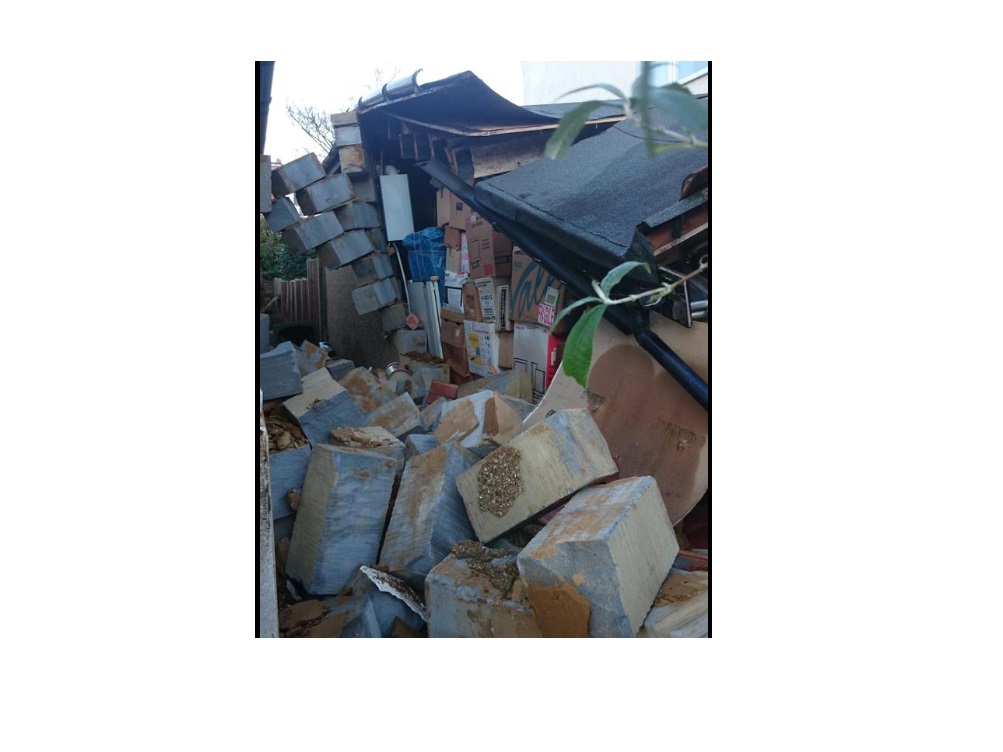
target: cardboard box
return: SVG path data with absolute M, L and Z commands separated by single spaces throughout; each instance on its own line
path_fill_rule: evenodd
M 498 374 L 500 370 L 501 341 L 492 324 L 468 320 L 464 322 L 468 365 L 471 372 L 484 377 Z
M 512 259 L 511 316 L 513 321 L 550 327 L 565 303 L 565 286 L 551 275 L 539 264 L 519 248 L 514 247 Z M 557 333 L 564 327 L 563 321 Z
M 447 249 L 454 249 L 457 251 L 461 251 L 461 240 L 462 230 L 448 226 L 444 227 L 444 244 Z
M 514 366 L 514 331 L 496 331 L 499 343 L 498 365 L 500 369 L 506 369 L 511 370 Z
M 461 377 L 465 378 L 471 375 L 467 358 L 465 346 L 459 347 L 443 343 L 443 349 L 444 357 L 452 370 Z
M 532 383 L 534 403 L 540 401 L 553 379 L 560 361 L 560 354 L 563 344 L 562 339 L 549 332 L 547 327 L 520 323 L 516 323 L 514 333 L 513 369 L 527 371 Z
M 479 318 L 471 319 L 495 324 L 508 318 L 504 307 L 507 303 L 510 284 L 510 277 L 483 277 L 473 280 L 477 289 L 480 308 Z
M 507 237 L 495 231 L 490 223 L 478 214 L 472 214 L 467 225 L 467 238 L 471 276 L 476 278 L 487 276 L 512 276 L 512 257 L 513 245 Z
M 444 284 L 445 298 L 442 302 L 443 309 L 448 309 L 462 314 L 463 310 L 463 304 L 462 289 L 468 280 L 466 275 L 447 271 L 444 278 Z
M 442 319 L 440 329 L 440 341 L 444 344 L 459 348 L 465 348 L 465 333 L 464 324 Z
M 467 222 L 472 213 L 472 209 L 460 200 L 446 188 L 439 188 L 436 195 L 437 217 L 437 226 L 447 225 L 460 230 L 464 230 Z
M 483 321 L 483 316 L 481 307 L 479 290 L 473 281 L 468 280 L 464 285 L 462 289 L 463 309 L 463 319 L 473 321 Z

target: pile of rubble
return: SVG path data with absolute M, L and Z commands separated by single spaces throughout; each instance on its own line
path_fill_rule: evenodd
M 430 374 L 392 380 L 346 361 L 329 362 L 311 346 L 298 348 L 287 342 L 261 355 L 260 377 L 269 442 L 269 472 L 280 590 L 279 632 L 282 637 L 686 637 L 707 635 L 707 559 L 681 550 L 654 477 L 622 477 L 605 439 L 587 409 L 560 410 L 524 430 L 522 424 L 532 410 L 532 387 L 525 372 L 511 371 L 456 387 Z

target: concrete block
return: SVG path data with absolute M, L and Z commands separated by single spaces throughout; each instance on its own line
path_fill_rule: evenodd
M 371 426 L 380 426 L 384 428 L 396 437 L 402 437 L 420 427 L 420 413 L 412 398 L 406 393 L 397 397 L 373 411 L 366 418 L 364 424 Z
M 473 532 L 456 488 L 456 477 L 475 463 L 477 457 L 455 444 L 450 444 L 414 457 L 406 464 L 380 556 L 380 563 L 418 589 L 432 568 L 448 555 L 450 546 L 473 537 Z
M 279 614 L 279 628 L 283 638 L 381 637 L 378 621 L 371 602 L 365 598 L 332 597 L 316 600 L 305 600 L 282 609 Z
M 365 601 L 370 604 L 375 616 L 381 637 L 390 637 L 393 629 L 394 620 L 398 619 L 414 630 L 420 630 L 425 623 L 423 618 L 416 613 L 399 598 L 388 592 L 383 592 L 361 571 L 357 571 L 350 579 L 346 588 L 351 590 L 347 597 L 353 600 Z M 408 587 L 402 581 L 401 586 Z
M 352 263 L 351 267 L 360 285 L 368 284 L 394 275 L 395 269 L 392 261 L 388 255 L 382 252 L 377 252 L 364 257 Z M 352 233 L 346 233 L 346 237 L 351 234 L 365 231 L 352 231 Z M 371 246 L 371 241 L 366 236 L 366 243 Z
M 377 199 L 374 180 L 369 174 L 357 173 L 349 176 L 351 179 L 354 193 L 357 201 L 375 203 Z
M 357 123 L 357 112 L 353 110 L 340 113 L 331 114 L 330 117 L 333 127 L 336 128 L 343 125 L 349 125 Z
M 375 283 L 357 288 L 352 292 L 353 302 L 359 314 L 369 313 L 391 305 L 399 299 L 398 291 L 393 279 L 388 277 Z
M 518 573 L 515 554 L 509 551 L 485 548 L 474 542 L 467 542 L 480 547 L 481 551 L 465 557 L 453 553 L 432 569 L 425 581 L 425 598 L 429 616 L 429 637 L 463 638 L 468 637 L 490 637 L 501 638 L 542 637 L 527 596 L 527 590 Z M 461 551 L 465 543 L 453 548 Z
M 549 510 L 583 488 L 614 476 L 619 471 L 610 454 L 607 443 L 586 408 L 560 411 L 511 439 L 508 443 L 459 477 L 457 483 L 472 524 L 480 541 L 490 541 Z M 445 413 L 435 434 L 440 440 L 446 417 Z
M 365 231 L 374 247 L 382 251 L 387 251 L 388 247 L 385 233 L 381 227 L 377 227 L 366 229 Z M 355 176 L 349 176 L 354 179 Z M 398 262 L 394 261 L 395 265 Z
M 637 636 L 642 637 L 678 638 L 706 637 L 708 628 L 708 573 L 704 571 L 688 571 L 672 569 L 660 588 Z
M 521 399 L 507 395 L 501 394 L 501 398 L 508 404 L 513 407 L 523 422 L 532 413 L 536 406 L 531 403 Z
M 259 386 L 263 394 L 263 399 L 268 400 L 292 396 L 303 392 L 303 388 L 296 348 L 289 342 L 283 342 L 275 348 L 259 356 Z
M 333 212 L 326 212 L 302 220 L 283 231 L 282 236 L 285 243 L 294 255 L 302 254 L 342 234 L 343 230 L 337 218 Z
M 418 455 L 426 453 L 440 446 L 438 441 L 432 434 L 411 434 L 406 437 L 404 441 L 405 451 L 405 459 L 409 460 Z
M 326 352 L 307 340 L 304 340 L 299 348 L 301 375 L 305 377 L 309 374 L 324 367 L 326 364 L 327 356 Z
M 281 636 L 291 638 L 378 638 L 382 636 L 372 602 L 367 599 L 338 596 L 316 600 L 302 601 L 285 610 L 303 609 L 299 614 L 285 617 L 286 629 Z
M 335 139 L 334 143 L 338 147 L 354 145 L 362 143 L 360 127 L 355 123 L 350 125 L 343 125 L 335 126 Z
M 616 481 L 581 491 L 533 538 L 518 556 L 518 568 L 527 585 L 532 606 L 544 635 L 558 637 L 632 637 L 637 634 L 678 552 L 678 545 L 657 484 L 650 475 Z
M 339 221 L 346 230 L 374 228 L 380 225 L 379 217 L 375 205 L 358 201 L 336 208 L 335 212 Z
M 443 398 L 439 398 L 424 407 L 420 413 L 420 421 L 422 429 L 429 433 L 434 433 L 438 425 L 440 419 L 443 406 L 446 402 Z
M 370 413 L 391 401 L 397 396 L 395 390 L 388 385 L 377 380 L 375 376 L 365 368 L 357 367 L 340 379 L 338 383 L 349 392 L 358 407 L 365 413 Z
M 309 153 L 286 164 L 276 168 L 271 172 L 272 192 L 275 196 L 286 196 L 324 178 L 325 174 L 320 162 L 315 154 Z
M 521 429 L 521 420 L 516 412 L 495 392 L 483 391 L 457 400 L 447 401 L 443 404 L 438 422 L 433 433 L 442 445 L 454 440 L 472 451 L 482 447 L 488 453 L 517 436 Z
M 286 497 L 290 490 L 301 491 L 312 450 L 308 444 L 298 448 L 279 452 L 270 453 L 269 459 L 270 465 L 270 481 L 273 517 L 277 520 L 293 515 L 294 511 L 291 507 Z
M 356 368 L 355 364 L 352 360 L 342 359 L 327 362 L 326 367 L 334 380 L 339 381 L 343 378 L 350 372 Z
M 325 636 L 347 638 L 379 638 L 383 636 L 373 603 L 370 599 L 350 597 L 339 597 L 334 601 L 328 613 L 328 621 L 334 623 L 343 622 L 336 634 L 314 634 L 310 636 Z
M 330 269 L 340 268 L 378 250 L 378 247 L 373 245 L 367 234 L 361 230 L 352 230 L 318 246 L 318 257 L 323 265 Z
M 465 397 L 480 391 L 487 390 L 510 396 L 532 403 L 532 383 L 528 373 L 524 371 L 510 370 L 489 377 L 477 379 L 459 386 L 458 397 Z
M 314 446 L 304 483 L 286 565 L 287 575 L 300 582 L 308 592 L 316 594 L 333 594 L 338 592 L 359 567 L 376 562 L 396 472 L 396 461 L 376 452 L 346 449 L 323 444 Z
M 259 354 L 266 353 L 272 349 L 270 342 L 270 318 L 267 314 L 259 313 L 259 346 L 258 350 Z
M 352 201 L 355 197 L 352 185 L 347 175 L 339 174 L 334 174 L 296 191 L 296 200 L 303 212 L 310 214 L 319 214 Z
M 441 378 L 441 368 L 436 365 L 423 365 L 415 372 L 409 381 L 409 393 L 417 403 L 423 403 L 425 397 L 428 392 L 431 382 Z
M 278 233 L 290 227 L 303 218 L 293 202 L 285 196 L 281 196 L 272 203 L 271 211 L 266 216 L 266 220 L 270 229 L 274 232 Z
M 272 202 L 271 197 L 271 172 L 270 157 L 267 155 L 259 155 L 259 212 L 264 213 L 268 213 L 271 209 Z
M 403 303 L 396 303 L 380 311 L 382 322 L 383 332 L 388 333 L 397 330 L 404 326 L 407 313 Z
M 397 472 L 398 479 L 402 473 L 406 457 L 406 451 L 404 443 L 381 426 L 343 427 L 332 431 L 328 442 L 335 446 L 359 449 L 376 452 L 395 459 L 398 463 Z
M 423 329 L 417 329 L 413 330 L 406 328 L 397 330 L 393 333 L 392 337 L 394 345 L 400 354 L 416 353 L 426 353 L 428 349 L 428 339 L 427 332 Z M 409 369 L 414 376 L 416 371 Z
M 283 405 L 297 422 L 310 443 L 314 445 L 329 442 L 331 429 L 349 426 L 360 426 L 365 424 L 365 415 L 355 404 L 350 393 L 337 382 L 333 380 L 327 370 L 322 368 L 302 377 L 303 392 L 285 401 Z
M 367 173 L 368 169 L 365 151 L 361 144 L 342 147 L 338 148 L 341 165 L 341 171 L 346 174 L 363 173 Z

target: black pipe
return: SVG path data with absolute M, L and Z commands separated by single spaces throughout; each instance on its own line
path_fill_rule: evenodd
M 264 154 L 264 147 L 271 93 L 274 61 L 258 61 L 259 85 L 259 156 Z
M 706 410 L 709 410 L 709 392 L 708 385 L 673 351 L 653 332 L 649 329 L 635 333 L 635 341 L 643 348 Z

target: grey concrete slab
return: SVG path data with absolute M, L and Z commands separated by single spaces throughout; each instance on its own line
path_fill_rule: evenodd
M 289 342 L 283 342 L 273 349 L 259 356 L 259 385 L 265 400 L 269 400 L 292 396 L 302 393 L 303 387 L 296 348 Z
M 373 411 L 366 417 L 365 424 L 375 426 L 381 426 L 395 436 L 400 438 L 415 430 L 420 428 L 420 413 L 411 396 L 405 393 L 397 397 Z
M 324 178 L 325 174 L 319 160 L 316 155 L 309 153 L 286 164 L 273 169 L 271 173 L 272 185 L 272 193 L 276 196 L 285 196 Z
M 294 511 L 290 506 L 286 496 L 289 491 L 302 489 L 312 450 L 309 444 L 301 447 L 280 452 L 271 452 L 270 457 L 270 472 L 273 518 L 277 520 L 293 515 Z
M 309 463 L 291 540 L 286 567 L 287 575 L 301 583 L 308 592 L 316 594 L 336 594 L 360 566 L 372 564 L 377 558 L 396 473 L 396 461 L 379 453 L 345 449 L 323 444 L 315 445 Z
M 295 255 L 300 255 L 342 234 L 343 229 L 336 216 L 332 211 L 305 218 L 283 231 L 282 236 L 285 243 L 291 252 Z
M 327 269 L 336 269 L 352 263 L 361 258 L 378 250 L 378 247 L 373 245 L 367 234 L 362 230 L 350 230 L 339 236 L 318 246 L 318 257 Z
M 355 198 L 353 187 L 347 175 L 339 174 L 334 174 L 296 191 L 296 200 L 302 210 L 309 214 L 318 214 L 350 202 Z
M 637 634 L 679 550 L 666 509 L 654 478 L 644 476 L 620 480 L 586 489 L 576 494 L 528 544 L 518 556 L 518 569 L 526 582 L 537 621 L 546 636 L 632 637 Z
M 438 440 L 432 434 L 411 434 L 406 437 L 404 441 L 406 456 L 406 460 L 409 460 L 415 456 L 429 452 L 439 446 Z
M 329 442 L 331 429 L 364 425 L 366 417 L 352 399 L 351 394 L 338 383 L 333 380 L 326 369 L 319 369 L 303 377 L 304 392 L 287 400 L 282 404 L 296 420 L 310 443 L 314 445 Z
M 456 477 L 476 461 L 476 457 L 456 444 L 450 444 L 411 458 L 405 468 L 380 556 L 380 562 L 417 589 L 421 588 L 425 577 L 432 568 L 448 555 L 450 546 L 474 536 L 456 486 Z
M 356 288 L 351 294 L 357 311 L 361 314 L 369 313 L 389 306 L 399 300 L 399 293 L 397 287 L 392 278 L 387 278 L 371 284 Z
M 302 219 L 302 216 L 294 204 L 289 198 L 282 196 L 275 200 L 272 205 L 272 209 L 266 216 L 266 220 L 270 229 L 274 232 L 278 233 L 286 229 Z
M 560 411 L 514 437 L 502 448 L 459 477 L 456 482 L 479 540 L 490 541 L 548 511 L 581 489 L 616 475 L 618 470 L 604 438 L 586 409 Z M 491 478 L 501 472 L 508 480 L 500 492 Z M 437 436 L 442 440 L 446 418 L 444 414 L 437 429 Z
M 341 358 L 333 361 L 329 361 L 326 365 L 328 371 L 334 380 L 339 381 L 343 378 L 350 372 L 356 368 L 354 361 Z
M 346 230 L 375 228 L 381 225 L 375 204 L 356 201 L 349 204 L 339 207 L 335 211 L 339 221 Z
M 363 257 L 353 262 L 351 267 L 360 285 L 368 284 L 394 275 L 396 270 L 390 257 L 381 251 Z M 371 242 L 367 235 L 366 239 L 367 245 L 371 246 Z M 346 233 L 346 237 L 353 233 Z
M 495 551 L 498 556 L 490 561 L 480 561 L 451 554 L 431 570 L 425 581 L 425 597 L 429 615 L 429 637 L 444 638 L 537 638 L 543 636 L 536 621 L 523 584 L 517 576 L 515 553 Z M 515 570 L 515 580 L 508 577 Z

